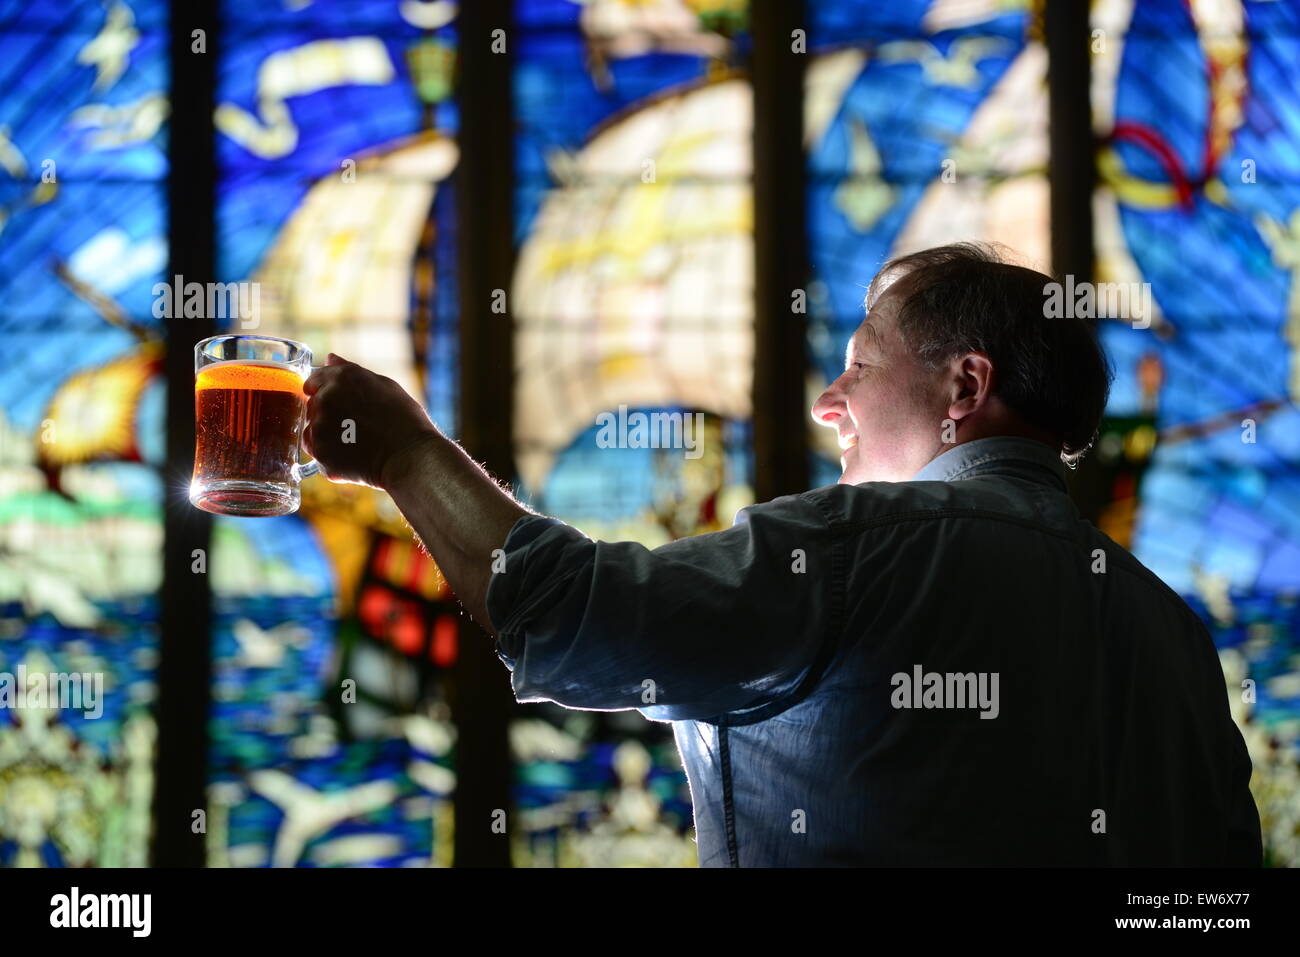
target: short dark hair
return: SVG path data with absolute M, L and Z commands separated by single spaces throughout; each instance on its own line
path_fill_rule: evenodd
M 980 351 L 989 357 L 995 369 L 993 393 L 1028 422 L 1061 440 L 1061 460 L 1073 469 L 1096 440 L 1114 374 L 1088 318 L 1047 318 L 1045 304 L 1053 279 L 1041 272 L 1008 262 L 996 245 L 966 242 L 932 248 L 887 261 L 872 281 L 865 300 L 868 312 L 893 279 L 899 282 L 897 324 L 904 341 L 926 368 L 933 371 L 953 357 Z

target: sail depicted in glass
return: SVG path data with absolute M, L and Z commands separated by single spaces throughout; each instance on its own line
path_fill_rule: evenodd
M 448 670 L 456 660 L 458 607 L 438 569 L 418 547 L 387 495 L 360 486 L 336 485 L 318 477 L 304 482 L 302 508 L 291 517 L 216 520 L 210 580 L 215 598 L 209 864 L 238 866 L 445 865 L 451 861 L 452 734 L 445 694 Z M 255 284 L 260 308 L 256 332 L 306 341 L 320 365 L 330 351 L 391 377 L 424 401 L 441 428 L 454 435 L 456 350 L 455 211 L 450 179 L 458 161 L 454 91 L 456 44 L 455 5 L 356 0 L 287 5 L 225 0 L 215 121 L 219 170 L 218 278 Z
M 656 544 L 729 526 L 738 509 L 752 502 L 752 468 L 748 454 L 753 354 L 752 91 L 742 68 L 748 44 L 748 3 L 521 0 L 515 6 L 516 235 L 519 255 L 510 298 L 515 327 L 515 454 L 522 492 L 535 507 L 600 538 Z M 518 795 L 527 823 L 528 847 L 516 851 L 517 864 L 695 864 L 688 793 L 670 735 L 633 712 L 599 716 L 534 706 L 514 730 L 518 741 L 559 737 L 565 761 L 536 761 L 516 747 Z

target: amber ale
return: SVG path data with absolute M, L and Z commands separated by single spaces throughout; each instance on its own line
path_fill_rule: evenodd
M 234 481 L 294 485 L 293 468 L 298 461 L 298 450 L 305 409 L 304 380 L 296 371 L 274 364 L 243 360 L 209 364 L 200 370 L 196 379 L 196 449 L 194 481 L 207 487 L 208 483 Z

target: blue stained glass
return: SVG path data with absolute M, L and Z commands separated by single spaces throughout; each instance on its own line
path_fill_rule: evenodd
M 888 4 L 882 4 L 869 0 L 812 0 L 806 7 L 810 21 L 810 35 L 819 44 L 859 43 L 891 39 L 916 37 L 923 33 L 923 19 L 930 5 L 929 0 L 905 0 Z
M 413 87 L 408 55 L 423 33 L 394 17 L 394 4 L 383 4 L 383 17 L 372 3 L 370 17 L 387 23 L 390 29 L 372 26 L 373 33 L 357 36 L 353 19 L 337 12 L 352 9 L 352 4 L 332 3 L 296 13 L 293 22 L 273 31 L 249 27 L 237 11 L 232 11 L 231 26 L 226 34 L 219 81 L 219 101 L 257 116 L 266 61 L 322 42 L 349 40 L 369 45 L 352 48 L 368 51 L 392 73 L 384 82 L 337 82 L 286 98 L 294 140 L 292 149 L 283 155 L 259 156 L 229 136 L 218 136 L 217 155 L 222 172 L 222 197 L 220 206 L 221 268 L 222 275 L 246 276 L 260 259 L 292 210 L 298 207 L 312 183 L 324 176 L 339 175 L 344 160 L 358 159 L 419 131 L 423 125 L 422 104 Z M 436 129 L 453 136 L 458 126 L 455 101 L 448 99 L 437 103 Z M 456 33 L 449 25 L 436 34 L 442 42 L 454 46 Z
M 23 29 L 56 27 L 64 31 L 98 31 L 105 21 L 105 4 L 92 0 L 66 0 L 60 3 L 33 3 L 28 0 L 3 0 L 0 4 L 0 28 L 7 32 Z M 131 21 L 137 29 L 155 36 L 166 36 L 169 6 L 164 0 L 133 0 L 122 5 L 128 8 Z
M 153 364 L 162 335 L 152 311 L 152 288 L 166 269 L 167 4 L 161 2 L 32 4 L 0 2 L 0 284 L 0 325 L 9 355 L 0 383 L 0 581 L 0 674 L 86 675 L 81 696 L 0 711 L 0 804 L 46 807 L 36 829 L 0 823 L 0 866 L 142 866 L 148 856 L 158 644 L 158 584 L 160 580 L 163 422 L 162 385 Z
M 627 26 L 639 42 L 624 49 L 619 32 L 604 34 L 584 19 L 583 7 L 565 2 L 516 3 L 514 102 L 516 126 L 516 239 L 522 247 L 535 238 L 540 208 L 547 199 L 566 191 L 575 204 L 590 206 L 589 228 L 594 244 L 610 242 L 602 227 L 619 198 L 608 190 L 623 182 L 630 194 L 641 182 L 628 174 L 596 170 L 565 176 L 563 165 L 580 159 L 593 138 L 613 124 L 652 111 L 661 98 L 700 88 L 744 59 L 749 37 L 742 28 L 724 40 L 704 18 L 693 24 L 675 23 L 672 43 L 655 33 L 653 24 Z M 653 449 L 600 448 L 596 423 L 574 431 L 547 471 L 544 490 L 521 483 L 521 489 L 537 506 L 571 518 L 585 517 L 607 523 L 640 520 L 641 511 L 652 504 L 656 482 Z M 642 149 L 664 162 L 654 181 L 665 183 L 663 204 L 647 214 L 646 234 L 689 214 L 700 198 L 687 184 L 700 175 L 657 154 L 662 144 L 647 141 Z M 557 381 L 580 375 L 584 392 L 611 395 L 619 386 L 606 383 L 602 363 L 597 358 L 568 370 L 566 355 L 556 354 L 549 374 Z M 726 427 L 726 484 L 748 483 L 750 467 L 730 443 L 738 426 L 729 419 Z M 675 301 L 647 321 L 668 326 L 689 320 L 710 324 L 716 300 L 703 293 L 710 307 L 698 316 L 677 317 Z M 553 296 L 566 296 L 561 279 L 537 289 L 527 288 L 531 310 L 546 310 Z M 594 310 L 593 296 L 566 299 L 549 308 Z M 665 269 L 647 266 L 644 283 L 657 290 Z M 683 412 L 681 405 L 640 406 L 640 412 Z M 591 314 L 590 323 L 617 325 L 623 318 Z M 671 251 L 672 235 L 662 241 L 666 257 L 687 255 Z M 547 324 L 550 315 L 528 316 L 528 323 Z M 519 444 L 525 448 L 536 440 L 524 435 Z
M 403 5 L 392 0 L 312 0 L 308 2 L 269 3 L 258 0 L 222 0 L 221 9 L 224 28 L 234 31 L 256 31 L 287 28 L 306 36 L 350 35 L 359 32 L 403 36 L 417 35 L 423 28 L 443 28 L 454 23 L 454 9 L 451 4 L 428 3 L 418 4 L 429 9 L 400 9 Z
M 1144 401 L 1138 378 L 1138 366 L 1143 357 L 1151 351 L 1153 345 L 1150 334 L 1133 328 L 1128 323 L 1116 322 L 1100 322 L 1098 328 L 1099 336 L 1114 373 L 1107 411 L 1112 416 L 1134 416 L 1142 410 Z
M 237 866 L 372 866 L 377 867 L 428 866 L 428 855 L 413 850 L 432 846 L 435 838 L 433 816 L 436 799 L 409 776 L 406 768 L 421 757 L 413 745 L 398 738 L 384 741 L 363 741 L 341 746 L 328 755 L 283 762 L 277 773 L 292 781 L 298 796 L 291 798 L 277 789 L 274 780 L 258 779 L 249 787 L 225 782 L 216 789 L 223 796 L 222 815 L 226 846 L 216 853 L 218 863 Z M 329 826 L 304 832 L 296 827 L 303 814 L 319 809 L 325 800 L 346 792 L 352 795 L 374 794 L 369 802 L 357 801 L 364 810 Z M 271 842 L 267 835 L 286 835 Z
M 221 280 L 258 282 L 263 300 L 261 332 L 307 340 L 321 365 L 328 349 L 417 387 L 417 343 L 425 351 L 424 402 L 442 428 L 455 434 L 457 331 L 455 203 L 451 183 L 458 121 L 453 89 L 456 38 L 455 5 L 331 0 L 296 6 L 225 0 L 222 15 L 216 123 L 218 271 Z M 375 575 L 376 543 L 399 541 L 370 490 L 340 491 L 317 477 L 305 483 L 301 511 L 279 519 L 218 519 L 214 536 L 214 671 L 210 781 L 214 804 L 227 824 L 209 843 L 209 862 L 236 866 L 423 865 L 449 862 L 450 754 L 420 755 L 395 729 L 392 701 L 383 706 L 384 716 L 361 730 L 357 715 L 373 706 L 363 686 L 359 704 L 340 708 L 339 670 L 361 643 L 382 684 L 405 685 L 416 669 L 357 624 L 361 577 Z M 287 819 L 312 807 L 313 792 L 348 790 L 385 795 L 387 803 L 330 821 L 307 839 L 287 846 Z M 429 203 L 407 234 L 391 227 L 416 201 Z M 320 283 L 330 283 L 330 296 L 312 296 Z M 431 143 L 442 166 L 430 167 Z
M 720 414 L 726 392 L 698 382 L 705 366 L 721 381 L 721 339 L 737 342 L 737 364 L 752 353 L 752 295 L 747 258 L 752 256 L 749 194 L 750 132 L 728 121 L 747 112 L 750 93 L 740 71 L 749 50 L 746 4 L 716 11 L 684 6 L 669 26 L 650 9 L 629 4 L 615 25 L 593 7 L 552 0 L 522 0 L 514 6 L 515 236 L 521 264 L 515 276 L 517 410 L 559 405 L 568 418 L 560 430 L 545 416 L 533 432 L 515 422 L 520 494 L 537 507 L 596 535 L 654 543 L 731 524 L 734 508 L 753 500 L 748 415 Z M 528 846 L 516 849 L 516 863 L 545 866 L 626 860 L 638 838 L 597 847 L 591 837 L 625 825 L 615 808 L 623 791 L 649 792 L 656 811 L 639 825 L 656 836 L 654 864 L 694 863 L 693 848 L 682 843 L 692 822 L 684 776 L 670 738 L 635 714 L 630 727 L 612 716 L 594 717 L 572 736 L 573 757 L 561 762 L 528 755 L 516 758 L 516 798 L 525 815 Z M 601 427 L 603 413 L 698 416 L 707 437 L 699 460 L 678 450 L 620 443 Z M 553 725 L 573 726 L 559 709 L 529 708 Z M 641 760 L 630 750 L 638 740 L 653 755 L 639 780 Z M 727 105 L 704 110 L 701 98 L 717 94 Z M 682 355 L 708 354 L 711 361 L 689 366 Z M 748 408 L 747 393 L 729 408 Z M 691 275 L 694 263 L 713 264 Z
M 652 52 L 608 61 L 608 78 L 602 83 L 593 75 L 589 45 L 579 25 L 581 7 L 566 0 L 516 3 L 516 58 L 514 80 L 516 131 L 516 241 L 523 242 L 543 198 L 553 184 L 546 156 L 553 150 L 577 151 L 602 122 L 660 92 L 705 78 L 708 61 L 699 55 Z
M 1285 254 L 1287 224 L 1300 204 L 1300 119 L 1293 99 L 1300 80 L 1295 56 L 1300 11 L 1288 4 L 1247 3 L 1241 61 L 1225 61 L 1218 72 L 1245 71 L 1239 120 L 1229 118 L 1233 104 L 1221 94 L 1219 113 L 1211 112 L 1203 39 L 1184 4 L 1154 1 L 1137 4 L 1124 44 L 1123 62 L 1115 95 L 1115 129 L 1111 136 L 1123 174 L 1167 190 L 1163 202 L 1130 202 L 1131 187 L 1121 184 L 1118 194 L 1125 240 L 1173 335 L 1145 335 L 1145 348 L 1159 356 L 1163 372 L 1155 413 L 1162 438 L 1144 482 L 1136 545 L 1140 559 L 1159 553 L 1165 578 L 1185 591 L 1193 588 L 1193 568 L 1210 562 L 1237 587 L 1256 587 L 1266 566 L 1276 588 L 1288 568 L 1266 558 L 1294 532 L 1258 503 L 1260 522 L 1273 533 L 1261 539 L 1238 524 L 1219 525 L 1219 494 L 1245 495 L 1244 476 L 1268 482 L 1268 500 L 1300 505 L 1287 473 L 1298 465 L 1292 380 L 1297 357 L 1284 336 L 1296 273 Z M 1161 532 L 1197 524 L 1211 535 L 1203 548 L 1186 548 L 1189 532 L 1167 542 Z
M 1300 218 L 1300 4 L 1246 1 L 1236 22 L 1172 0 L 1143 0 L 1133 7 L 1113 96 L 1114 123 L 1102 151 L 1101 177 L 1117 201 L 1124 245 L 1159 309 L 1160 321 L 1145 331 L 1105 322 L 1102 336 L 1116 363 L 1117 379 L 1109 413 L 1130 416 L 1140 407 L 1159 435 L 1141 476 L 1132 544 L 1134 554 L 1188 601 L 1206 621 L 1223 657 L 1234 709 L 1251 750 L 1268 862 L 1290 866 L 1300 859 L 1300 845 L 1278 822 L 1293 794 L 1276 776 L 1292 779 L 1299 758 L 1295 659 L 1300 631 L 1295 599 L 1300 587 L 1300 503 L 1296 305 L 1300 266 L 1295 250 Z M 1238 695 L 1235 682 L 1250 679 L 1253 696 Z
M 8 91 L 0 103 L 0 151 L 5 177 L 0 183 L 0 293 L 6 303 L 0 326 L 7 335 L 40 329 L 41 342 L 30 366 L 36 393 L 24 389 L 11 397 L 33 403 L 47 399 L 63 373 L 93 361 L 79 345 L 78 332 L 112 332 L 103 319 L 56 276 L 56 267 L 67 267 L 92 288 L 106 295 L 134 321 L 153 325 L 151 288 L 166 269 L 164 177 L 166 173 L 165 141 L 161 123 L 166 114 L 165 34 L 147 26 L 164 8 L 163 3 L 135 5 L 135 39 L 124 56 L 78 64 L 78 59 L 108 22 L 100 4 L 78 3 L 65 12 L 78 26 L 40 30 L 19 13 L 0 33 L 0 86 Z M 18 377 L 6 378 L 3 388 L 18 386 Z

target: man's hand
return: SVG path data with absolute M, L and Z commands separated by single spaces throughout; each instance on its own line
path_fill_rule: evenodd
M 331 353 L 325 367 L 314 372 L 303 386 L 308 398 L 304 445 L 330 480 L 384 488 L 384 470 L 398 457 L 438 432 L 423 408 L 394 381 Z
M 329 479 L 367 485 L 387 491 L 442 571 L 465 607 L 489 634 L 494 634 L 487 612 L 486 597 L 496 558 L 515 522 L 530 513 L 430 421 L 423 408 L 395 382 L 330 353 L 326 367 L 315 371 L 304 386 L 308 401 L 304 443 Z

